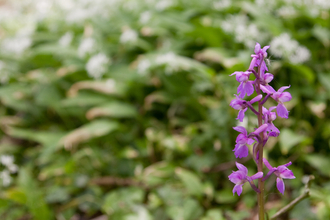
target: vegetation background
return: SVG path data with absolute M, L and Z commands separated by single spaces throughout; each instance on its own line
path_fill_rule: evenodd
M 272 84 L 275 89 L 288 84 L 294 100 L 286 104 L 290 112 L 288 120 L 277 119 L 275 123 L 281 130 L 279 138 L 272 138 L 266 147 L 265 155 L 275 167 L 292 160 L 292 169 L 297 179 L 285 181 L 287 191 L 283 197 L 275 187 L 275 179 L 270 179 L 266 186 L 266 209 L 270 215 L 302 193 L 305 176 L 312 174 L 316 177 L 311 190 L 311 197 L 299 204 L 282 219 L 330 219 L 330 108 L 330 1 L 324 0 L 231 1 L 225 0 L 0 0 L 0 163 L 0 218 L 7 220 L 47 219 L 66 220 L 88 219 L 101 220 L 190 220 L 253 219 L 256 215 L 256 194 L 248 185 L 240 197 L 232 194 L 233 185 L 227 177 L 235 167 L 233 150 L 237 133 L 231 128 L 237 125 L 237 111 L 228 106 L 239 83 L 228 74 L 248 69 L 255 42 L 259 42 L 262 46 L 271 45 L 269 52 L 269 70 L 276 76 Z M 248 114 L 247 124 L 251 130 L 257 122 L 254 115 Z M 251 173 L 257 169 L 252 160 L 243 160 Z

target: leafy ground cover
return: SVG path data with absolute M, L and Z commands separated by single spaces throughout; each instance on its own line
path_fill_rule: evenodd
M 286 183 L 287 193 L 283 197 L 273 185 L 267 185 L 266 208 L 270 215 L 302 193 L 305 177 L 311 174 L 315 176 L 310 198 L 302 201 L 282 219 L 329 219 L 330 211 L 330 141 L 329 99 L 330 94 L 330 1 L 293 1 L 161 0 L 102 0 L 20 1 L 0 1 L 0 127 L 0 155 L 1 168 L 0 213 L 1 219 L 15 220 L 20 219 L 63 219 L 166 220 L 187 220 L 252 219 L 256 214 L 256 200 L 254 192 L 246 187 L 241 197 L 232 196 L 232 184 L 228 179 L 235 161 L 232 151 L 234 147 L 236 134 L 231 128 L 237 125 L 236 111 L 228 106 L 237 86 L 234 77 L 228 76 L 235 71 L 247 69 L 255 42 L 269 46 L 269 68 L 276 80 L 271 84 L 276 90 L 282 85 L 289 85 L 293 99 L 287 106 L 290 111 L 289 120 L 278 120 L 276 125 L 281 131 L 279 138 L 273 138 L 265 150 L 265 155 L 274 167 L 290 159 L 296 179 Z M 245 164 L 254 173 L 253 164 Z

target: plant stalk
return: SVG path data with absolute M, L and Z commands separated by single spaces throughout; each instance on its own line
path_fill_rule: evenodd
M 259 220 L 264 220 L 265 213 L 264 210 L 264 183 L 260 177 L 258 180 L 258 188 L 260 192 L 260 193 L 256 194 L 258 195 L 258 206 Z M 257 166 L 258 170 L 258 172 L 262 172 L 263 170 L 263 132 L 260 133 L 260 138 L 261 140 L 258 145 L 259 155 Z M 261 100 L 259 101 L 258 102 L 258 112 L 259 110 L 258 119 L 258 126 L 259 128 L 262 124 L 262 106 L 263 104 Z M 262 68 L 258 67 L 258 77 L 256 81 L 257 83 L 257 92 L 258 96 L 261 92 L 260 91 L 260 85 L 261 69 Z

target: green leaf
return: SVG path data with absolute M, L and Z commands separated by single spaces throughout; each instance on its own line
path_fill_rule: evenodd
M 225 218 L 224 218 L 221 210 L 219 209 L 211 209 L 207 211 L 206 214 L 201 220 L 225 220 Z
M 328 73 L 319 73 L 319 75 L 318 73 L 319 81 L 325 88 L 326 89 L 329 91 L 330 91 L 330 74 Z
M 142 189 L 135 187 L 128 187 L 130 188 L 125 188 L 114 190 L 106 195 L 105 198 L 104 203 L 102 206 L 102 210 L 108 214 L 109 215 L 111 215 L 117 212 L 120 212 L 129 213 L 135 205 L 141 204 L 143 200 L 144 193 Z
M 18 181 L 18 185 L 20 190 L 24 193 L 26 197 L 26 201 L 25 204 L 34 218 L 32 219 L 38 220 L 53 219 L 52 214 L 50 210 L 45 202 L 43 195 L 40 193 L 42 192 L 38 186 L 36 181 L 32 178 L 31 173 L 27 168 L 22 168 L 19 172 Z
M 119 125 L 117 122 L 105 120 L 96 120 L 86 124 L 79 128 L 75 129 L 61 139 L 61 145 L 64 145 L 67 149 L 79 144 L 85 142 L 94 138 L 100 137 L 108 134 L 112 132 L 117 129 Z
M 306 155 L 306 161 L 313 167 L 323 174 L 323 175 L 330 176 L 330 168 L 329 170 L 330 165 L 330 161 L 328 157 L 324 155 L 318 154 L 312 154 L 310 155 Z
M 302 142 L 307 138 L 305 136 L 299 135 L 288 129 L 282 129 L 280 135 L 280 143 L 281 151 L 283 154 L 287 154 L 290 149 L 298 144 Z
M 86 117 L 90 120 L 95 118 L 98 117 L 107 116 L 117 118 L 131 118 L 136 116 L 137 114 L 135 107 L 130 104 L 116 101 L 117 102 L 111 102 L 107 104 L 97 107 L 91 109 L 86 113 Z
M 178 167 L 175 171 L 176 174 L 180 179 L 183 183 L 185 187 L 191 195 L 201 196 L 203 193 L 203 186 L 198 176 L 192 172 Z

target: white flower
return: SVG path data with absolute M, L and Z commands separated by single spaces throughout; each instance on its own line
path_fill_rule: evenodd
M 15 55 L 19 56 L 28 48 L 29 48 L 32 43 L 32 40 L 28 37 L 22 36 L 18 36 L 16 37 L 4 39 L 1 45 L 2 49 L 7 52 Z
M 138 33 L 136 31 L 129 28 L 126 28 L 123 32 L 120 37 L 120 42 L 123 43 L 132 43 L 137 41 L 138 37 Z
M 0 157 L 0 161 L 10 172 L 11 173 L 15 173 L 18 171 L 18 167 L 15 163 L 14 165 L 14 157 L 10 155 L 1 155 Z
M 2 180 L 3 187 L 4 185 L 5 187 L 10 185 L 12 179 L 9 172 L 7 171 L 9 170 L 2 170 L 4 171 L 0 172 L 0 177 Z
M 65 47 L 70 45 L 73 39 L 73 33 L 71 32 L 66 32 L 59 40 L 59 45 Z
M 266 37 L 265 33 L 260 32 L 257 26 L 253 23 L 249 24 L 249 18 L 245 15 L 229 15 L 221 24 L 221 28 L 226 32 L 231 34 L 235 36 L 235 40 L 240 43 L 244 43 L 247 47 L 252 48 L 254 48 L 255 44 L 255 42 L 263 42 Z
M 101 78 L 103 75 L 107 70 L 107 64 L 110 64 L 110 60 L 105 54 L 101 53 L 95 55 L 89 59 L 86 65 L 86 69 L 88 73 L 88 75 L 96 79 Z
M 277 14 L 285 18 L 294 17 L 295 17 L 297 13 L 296 9 L 292 6 L 284 6 L 282 7 L 277 10 Z
M 92 38 L 85 38 L 80 44 L 78 49 L 78 53 L 79 57 L 83 57 L 88 54 L 92 52 L 93 52 L 95 44 L 95 40 Z
M 139 21 L 141 22 L 139 23 L 146 24 L 151 18 L 151 13 L 150 11 L 146 11 L 142 13 L 141 13 Z
M 302 63 L 308 60 L 309 60 L 311 55 L 309 50 L 307 48 L 300 46 L 299 46 L 295 52 L 289 57 L 289 60 L 293 63 L 297 64 L 298 63 Z
M 219 0 L 221 1 L 217 1 L 213 3 L 213 7 L 217 10 L 219 10 L 227 8 L 231 5 L 231 1 L 229 0 Z
M 5 166 L 9 166 L 13 164 L 14 160 L 13 156 L 9 155 L 1 155 L 0 158 L 0 162 Z
M 106 82 L 106 87 L 110 90 L 114 91 L 116 86 L 116 81 L 113 79 L 108 79 Z
M 137 69 L 138 74 L 143 75 L 145 75 L 147 71 L 150 67 L 151 66 L 151 62 L 147 59 L 144 59 L 140 60 L 138 64 Z
M 173 2 L 170 0 L 160 0 L 160 2 L 159 0 L 155 6 L 156 10 L 161 11 L 163 11 L 171 6 L 172 6 Z
M 285 33 L 279 36 L 275 37 L 270 43 L 270 52 L 277 57 L 284 57 L 290 60 L 290 62 L 295 63 L 302 63 L 306 61 L 310 58 L 310 53 L 308 49 L 302 46 L 300 46 L 298 42 L 290 37 L 289 34 Z

